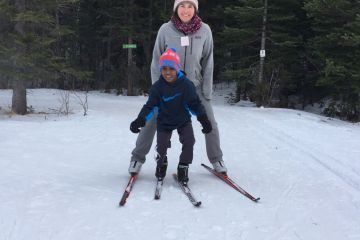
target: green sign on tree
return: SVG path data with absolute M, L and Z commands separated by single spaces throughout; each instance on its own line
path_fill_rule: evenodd
M 123 44 L 123 49 L 136 48 L 137 48 L 137 45 L 135 44 Z

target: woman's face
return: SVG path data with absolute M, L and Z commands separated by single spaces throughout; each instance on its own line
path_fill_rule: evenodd
M 195 9 L 194 5 L 189 2 L 185 2 L 187 1 L 184 2 L 180 4 L 179 5 L 177 9 L 177 14 L 182 22 L 184 23 L 188 23 L 192 19 L 195 14 Z

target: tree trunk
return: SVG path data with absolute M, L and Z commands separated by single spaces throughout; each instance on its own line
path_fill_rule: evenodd
M 14 77 L 13 82 L 12 108 L 12 111 L 17 114 L 25 115 L 27 111 L 26 90 L 25 83 L 24 79 L 22 79 L 20 74 Z M 20 35 L 24 37 L 24 22 L 20 21 L 16 23 L 15 28 L 15 32 Z M 25 0 L 16 0 L 15 4 L 17 12 L 19 13 L 24 11 L 25 9 Z M 19 45 L 16 46 L 18 52 L 18 56 L 24 54 L 24 49 Z M 14 68 L 18 70 L 19 70 L 19 63 L 15 60 L 14 64 Z
M 150 67 L 152 59 L 153 45 L 152 37 L 153 19 L 153 0 L 149 0 L 149 9 L 147 25 L 147 30 L 148 34 L 147 35 L 144 39 L 143 45 L 144 51 L 144 55 L 145 63 L 143 67 L 143 73 L 147 73 L 146 74 L 150 73 Z M 143 89 L 148 89 L 151 84 L 151 82 L 147 77 L 145 81 L 141 83 L 140 86 Z
M 13 86 L 12 105 L 12 112 L 16 113 L 17 114 L 25 115 L 27 113 L 27 109 L 26 90 L 25 83 L 24 81 L 20 79 L 16 79 L 14 82 Z
M 263 22 L 262 29 L 261 46 L 261 51 L 265 52 L 266 34 L 267 15 L 267 0 L 264 0 L 264 5 Z M 260 66 L 258 82 L 261 83 L 262 83 L 263 79 L 263 72 L 265 59 L 265 55 L 260 55 Z
M 267 16 L 268 3 L 267 0 L 264 0 L 264 5 L 263 20 L 262 31 L 261 44 L 260 61 L 259 68 L 258 85 L 258 89 L 257 98 L 256 102 L 257 106 L 262 106 L 264 103 L 264 97 L 266 93 L 264 91 L 265 87 L 262 85 L 264 85 L 263 80 L 264 73 L 265 55 L 266 32 Z
M 152 49 L 153 45 L 152 38 L 153 18 L 153 0 L 149 0 L 149 10 L 147 30 L 148 30 L 148 34 L 145 38 L 144 45 L 143 43 L 144 49 L 144 53 L 146 61 L 146 66 L 149 68 L 145 70 L 150 71 L 149 67 L 151 63 L 152 59 Z
M 127 94 L 128 96 L 132 96 L 134 95 L 133 82 L 134 76 L 132 76 L 133 74 L 133 62 L 132 60 L 133 56 L 132 52 L 132 48 L 128 48 L 128 61 L 127 80 Z M 129 13 L 129 23 L 132 27 L 133 25 L 133 9 L 131 9 Z M 128 39 L 128 44 L 132 44 L 132 30 L 131 28 L 130 33 Z M 134 0 L 130 0 L 130 6 L 133 6 L 134 4 Z
M 128 58 L 127 65 L 128 63 L 127 76 L 127 94 L 128 96 L 132 96 L 134 95 L 133 90 L 133 78 L 134 76 L 132 74 L 133 69 L 132 56 L 132 49 L 130 48 L 128 48 Z M 128 39 L 128 44 L 132 44 L 132 38 L 131 35 Z
M 113 23 L 111 18 L 110 20 L 110 28 L 108 32 L 108 34 L 106 46 L 106 59 L 105 66 L 103 70 L 104 72 L 105 70 L 105 89 L 109 91 L 109 93 L 111 88 L 116 88 L 117 86 L 113 84 L 112 77 L 111 55 L 112 46 L 113 30 Z

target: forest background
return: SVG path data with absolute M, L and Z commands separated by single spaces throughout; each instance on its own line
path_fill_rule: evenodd
M 354 122 L 360 121 L 360 1 L 355 0 L 199 0 L 200 17 L 212 28 L 214 39 L 215 59 L 214 82 L 235 82 L 233 102 L 244 100 L 254 101 L 259 106 L 294 108 L 303 108 L 307 106 L 317 104 L 327 116 L 335 117 Z M 0 0 L 0 89 L 13 89 L 12 102 L 12 112 L 25 115 L 29 110 L 26 101 L 26 88 L 51 88 L 73 90 L 104 90 L 108 93 L 115 89 L 118 94 L 131 95 L 145 94 L 150 86 L 150 66 L 152 51 L 158 28 L 172 16 L 173 0 Z

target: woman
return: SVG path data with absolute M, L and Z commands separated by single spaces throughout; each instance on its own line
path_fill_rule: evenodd
M 198 15 L 198 0 L 175 0 L 174 5 L 174 13 L 170 21 L 162 25 L 159 29 L 154 48 L 151 69 L 152 84 L 158 80 L 161 73 L 158 67 L 159 59 L 161 55 L 168 47 L 175 48 L 181 59 L 181 65 L 188 78 L 195 84 L 197 92 L 204 107 L 213 128 L 210 134 L 205 134 L 207 155 L 215 170 L 226 174 L 227 170 L 222 159 L 223 155 L 220 146 L 220 142 L 219 133 L 210 101 L 212 96 L 213 78 L 213 40 L 210 27 L 205 23 L 201 19 Z M 155 117 L 153 117 L 141 131 L 137 139 L 135 148 L 132 152 L 132 156 L 129 169 L 129 173 L 133 175 L 138 173 L 142 165 L 145 161 L 145 156 L 150 150 L 156 130 Z

